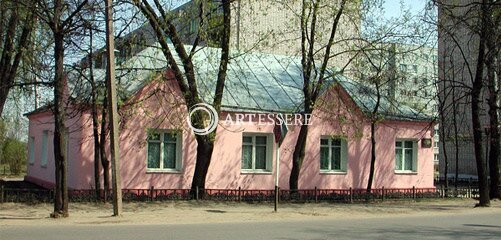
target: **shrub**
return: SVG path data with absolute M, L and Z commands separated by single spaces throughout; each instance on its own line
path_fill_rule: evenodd
M 26 163 L 27 156 L 26 143 L 12 138 L 7 138 L 4 143 L 2 149 L 2 158 L 9 166 L 11 174 L 18 175 L 20 174 L 22 170 Z

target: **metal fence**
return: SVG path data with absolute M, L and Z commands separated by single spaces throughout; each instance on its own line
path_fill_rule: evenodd
M 467 187 L 463 187 L 455 189 L 446 189 L 442 187 L 436 188 L 414 188 L 386 188 L 374 189 L 369 193 L 364 189 L 325 189 L 279 190 L 279 199 L 283 202 L 341 202 L 345 203 L 375 201 L 396 200 L 413 200 L 429 198 L 443 198 L 447 197 L 470 198 L 478 197 L 478 188 Z M 275 190 L 220 189 L 199 189 L 195 190 L 185 189 L 156 189 L 152 187 L 148 189 L 122 189 L 123 202 L 140 201 L 161 201 L 184 200 L 204 200 L 250 202 L 270 202 L 274 201 L 275 195 Z M 52 202 L 54 197 L 54 191 L 49 189 L 7 188 L 0 186 L 0 202 Z M 70 202 L 86 202 L 107 201 L 112 199 L 112 192 L 101 190 L 98 197 L 95 190 L 90 189 L 88 190 L 68 190 Z

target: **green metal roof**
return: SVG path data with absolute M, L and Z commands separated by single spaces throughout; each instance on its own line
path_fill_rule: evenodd
M 295 57 L 258 53 L 243 53 L 231 51 L 222 104 L 223 110 L 227 111 L 262 112 L 301 112 L 303 102 L 301 61 L 299 57 Z M 117 67 L 117 85 L 122 99 L 128 98 L 140 88 L 152 80 L 157 72 L 167 68 L 167 62 L 158 44 L 155 46 L 146 48 Z M 207 103 L 212 103 L 217 79 L 219 64 L 220 49 L 205 47 L 197 50 L 193 58 L 196 74 L 196 78 L 200 96 Z M 372 112 L 376 103 L 376 94 L 371 88 L 348 78 L 340 74 L 336 74 L 334 78 L 329 78 L 323 89 L 326 89 L 337 81 L 343 87 L 362 111 L 366 113 Z M 431 121 L 432 118 L 405 105 L 399 104 L 384 97 L 381 100 L 379 113 L 383 115 L 388 119 L 422 121 Z M 89 95 L 89 87 L 81 87 L 74 91 L 74 97 L 81 98 Z M 94 74 L 96 80 L 104 81 L 104 69 L 95 69 Z M 181 64 L 179 58 L 175 55 L 176 61 Z M 85 86 L 80 84 L 71 84 L 75 86 Z M 192 46 L 186 46 L 188 52 Z

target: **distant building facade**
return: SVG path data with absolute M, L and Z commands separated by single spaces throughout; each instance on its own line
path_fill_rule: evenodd
M 439 39 L 438 43 L 439 69 L 439 91 L 441 100 L 443 104 L 444 122 L 441 126 L 444 132 L 445 150 L 441 144 L 441 152 L 447 153 L 448 171 L 447 177 L 453 177 L 457 174 L 459 178 L 477 178 L 477 172 L 473 143 L 471 101 L 470 90 L 476 69 L 479 41 L 478 35 L 471 30 L 471 26 L 477 24 L 478 18 L 474 17 L 479 7 L 479 0 L 442 0 L 437 2 L 439 17 Z M 480 121 L 483 126 L 483 142 L 485 158 L 487 158 L 489 144 L 486 140 L 489 134 L 487 104 L 488 94 L 484 87 L 481 97 Z M 440 169 L 441 177 L 445 177 L 445 154 L 440 154 Z

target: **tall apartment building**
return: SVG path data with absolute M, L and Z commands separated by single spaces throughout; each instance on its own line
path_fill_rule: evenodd
M 475 178 L 477 174 L 473 144 L 472 123 L 470 88 L 475 74 L 479 43 L 479 36 L 471 29 L 479 22 L 478 14 L 479 6 L 479 0 L 442 0 L 438 2 L 439 13 L 439 40 L 438 45 L 439 55 L 439 92 L 444 106 L 445 120 L 442 126 L 445 133 L 445 139 L 448 163 L 448 177 L 455 176 L 456 165 L 458 169 L 458 176 L 467 178 L 471 177 Z M 481 98 L 481 110 L 480 119 L 484 129 L 484 151 L 487 160 L 489 143 L 485 140 L 489 133 L 488 120 L 487 92 L 484 88 Z M 445 165 L 444 155 L 440 155 L 441 176 L 444 177 Z
M 243 53 L 252 51 L 282 55 L 301 56 L 301 36 L 300 19 L 302 0 L 279 1 L 259 0 L 232 0 L 230 51 Z M 336 43 L 331 51 L 338 56 L 331 59 L 329 65 L 333 67 L 341 68 L 348 64 L 350 59 L 353 55 L 349 50 L 354 40 L 359 36 L 360 18 L 358 9 L 359 4 L 348 1 L 338 27 L 335 39 Z M 199 29 L 199 1 L 192 0 L 172 10 L 168 13 L 172 18 L 178 32 L 185 44 L 192 45 Z M 134 55 L 146 47 L 155 44 L 157 40 L 153 30 L 149 24 L 145 24 L 117 41 L 116 47 L 118 51 L 117 56 L 120 61 Z M 199 44 L 218 48 L 218 39 L 220 35 L 218 31 L 222 30 L 222 8 L 220 0 L 213 0 L 205 11 L 205 22 L 206 28 L 203 33 L 204 36 Z M 327 4 L 322 6 L 318 15 L 316 50 L 323 48 L 327 44 L 334 15 L 333 9 L 337 9 L 340 0 L 326 1 Z M 103 67 L 104 59 L 98 57 L 96 67 Z M 323 56 L 317 55 L 318 60 Z

